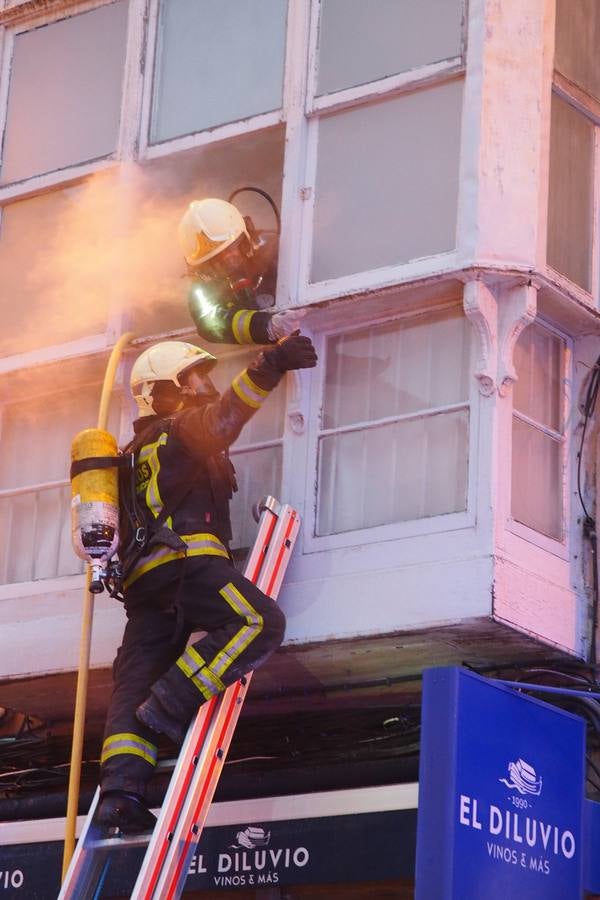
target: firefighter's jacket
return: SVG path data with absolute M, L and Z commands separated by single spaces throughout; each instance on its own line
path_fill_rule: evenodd
M 211 342 L 241 344 L 268 344 L 276 342 L 269 336 L 268 326 L 274 312 L 256 308 L 257 295 L 270 296 L 273 303 L 276 288 L 278 240 L 277 236 L 269 232 L 261 232 L 260 265 L 262 273 L 255 288 L 244 288 L 233 293 L 226 279 L 203 279 L 199 277 L 192 281 L 188 294 L 188 308 L 200 336 Z
M 136 459 L 136 500 L 151 535 L 152 523 L 160 518 L 164 507 L 169 513 L 164 522 L 170 536 L 181 538 L 162 543 L 160 530 L 142 552 L 133 549 L 123 560 L 125 590 L 157 567 L 178 559 L 202 555 L 229 556 L 227 546 L 231 536 L 229 503 L 235 484 L 234 473 L 226 451 L 239 435 L 244 425 L 259 408 L 283 375 L 261 353 L 255 362 L 237 376 L 221 397 L 217 394 L 203 403 L 186 408 L 166 418 L 142 417 L 134 422 L 135 437 L 131 447 Z
M 268 325 L 273 313 L 254 309 L 240 308 L 232 304 L 229 305 L 221 299 L 208 307 L 199 299 L 204 287 L 196 282 L 191 288 L 188 297 L 188 306 L 199 335 L 205 339 L 213 342 L 239 344 L 268 344 L 273 342 L 268 333 Z

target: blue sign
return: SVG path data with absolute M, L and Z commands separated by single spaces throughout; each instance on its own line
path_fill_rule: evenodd
M 213 827 L 204 830 L 199 846 L 191 862 L 184 892 L 231 890 L 235 888 L 254 889 L 275 886 L 398 879 L 413 877 L 417 810 L 408 809 L 270 822 L 244 822 L 237 825 Z M 5 900 L 55 900 L 59 891 L 63 842 L 45 842 L 32 844 L 0 847 L 0 899 Z M 123 848 L 112 853 L 102 897 L 130 896 L 146 848 Z
M 504 900 L 511 895 L 522 900 L 582 900 L 582 830 L 585 775 L 585 723 L 581 718 L 458 668 L 437 668 L 424 672 L 415 900 Z

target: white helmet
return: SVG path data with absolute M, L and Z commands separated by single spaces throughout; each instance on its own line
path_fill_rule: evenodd
M 178 229 L 179 240 L 187 263 L 193 267 L 198 267 L 221 252 L 232 244 L 243 234 L 250 240 L 244 219 L 235 206 L 225 200 L 214 198 L 208 198 L 198 201 L 192 201 L 181 220 Z
M 130 378 L 131 391 L 136 402 L 141 416 L 154 415 L 152 389 L 156 381 L 170 381 L 181 388 L 179 376 L 187 370 L 203 363 L 206 371 L 212 369 L 217 361 L 212 354 L 190 343 L 179 341 L 165 341 L 151 346 L 140 355 L 133 365 Z

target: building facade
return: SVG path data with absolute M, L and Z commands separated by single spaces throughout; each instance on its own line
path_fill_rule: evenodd
M 70 548 L 69 446 L 75 432 L 94 424 L 106 360 L 120 334 L 134 332 L 112 400 L 110 423 L 121 444 L 127 441 L 134 412 L 127 392 L 128 372 L 140 349 L 162 336 L 194 339 L 175 227 L 189 200 L 255 186 L 270 193 L 282 212 L 276 305 L 306 310 L 302 328 L 318 346 L 319 367 L 287 378 L 233 449 L 241 488 L 235 499 L 234 545 L 241 551 L 253 542 L 252 504 L 269 492 L 298 507 L 304 523 L 281 600 L 289 623 L 283 652 L 258 680 L 257 713 L 275 722 L 291 710 L 286 685 L 304 710 L 343 711 L 418 704 L 418 677 L 424 666 L 466 662 L 481 671 L 551 662 L 563 669 L 596 662 L 598 605 L 594 536 L 597 454 L 593 388 L 600 345 L 600 68 L 597 55 L 600 13 L 594 0 L 258 0 L 247 3 L 211 0 L 6 0 L 0 3 L 0 303 L 0 621 L 2 628 L 0 704 L 50 724 L 56 735 L 68 736 L 78 649 L 83 568 Z M 103 594 L 95 603 L 91 706 L 100 723 L 109 688 L 109 670 L 124 624 L 122 608 Z M 221 386 L 249 356 L 244 348 L 209 346 L 220 358 Z M 273 228 L 272 211 L 259 197 L 245 193 L 238 203 L 262 228 Z

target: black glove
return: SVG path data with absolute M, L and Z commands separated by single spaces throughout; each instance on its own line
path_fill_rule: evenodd
M 311 339 L 297 331 L 282 339 L 271 349 L 264 351 L 264 357 L 273 367 L 282 373 L 291 370 L 315 367 L 318 358 Z

